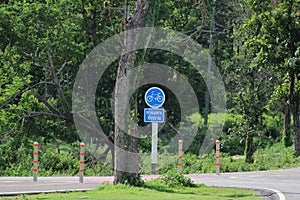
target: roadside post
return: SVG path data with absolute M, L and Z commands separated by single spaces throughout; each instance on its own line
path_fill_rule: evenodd
M 34 163 L 33 170 L 33 181 L 37 182 L 38 172 L 38 149 L 39 145 L 38 142 L 34 142 L 34 147 L 33 158 L 34 156 L 33 165 Z
M 165 100 L 165 96 L 164 92 L 161 88 L 155 87 L 151 87 L 146 91 L 145 96 L 145 100 L 146 104 L 151 108 L 144 108 L 144 122 L 150 122 L 152 125 L 152 136 L 151 157 L 151 168 L 152 174 L 156 174 L 157 168 L 157 151 L 158 131 L 158 123 L 163 123 L 164 121 L 164 109 L 160 109 L 159 107 L 160 107 L 164 104 Z
M 178 168 L 179 174 L 182 170 L 182 158 L 183 150 L 182 149 L 183 145 L 183 141 L 181 140 L 179 140 L 178 143 Z
M 84 173 L 84 165 L 85 149 L 85 143 L 80 143 L 80 162 L 79 177 L 79 182 L 82 183 L 83 183 Z
M 220 141 L 218 140 L 216 140 L 216 174 L 219 175 L 220 173 Z

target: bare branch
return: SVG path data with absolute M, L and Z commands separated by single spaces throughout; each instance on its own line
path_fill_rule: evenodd
M 18 96 L 31 89 L 29 87 L 25 89 L 20 91 L 21 92 L 16 93 L 12 95 L 1 104 L 0 105 L 0 109 L 2 108 L 8 104 L 12 101 Z M 45 84 L 53 85 L 53 83 L 49 82 L 42 82 L 35 84 L 30 87 L 34 88 L 40 85 Z
M 15 65 L 12 65 L 12 66 L 14 70 L 19 76 L 22 80 L 22 81 L 29 89 L 34 96 L 41 102 L 54 114 L 61 116 L 63 118 L 65 118 L 61 113 L 60 111 L 56 110 L 53 106 L 49 104 L 47 100 L 35 91 L 33 87 L 31 86 L 30 85 L 24 78 L 20 72 L 13 66 Z
M 177 129 L 176 129 L 172 123 L 168 122 L 168 123 L 173 130 L 178 134 L 182 136 L 183 134 Z
M 64 94 L 61 88 L 57 74 L 56 74 L 52 58 L 50 51 L 50 49 L 48 49 L 47 52 L 49 64 L 50 71 L 53 78 L 53 81 L 56 88 L 58 94 L 61 100 L 63 105 L 64 113 L 67 113 L 68 111 L 68 107 L 69 107 Z M 66 63 L 66 62 L 62 65 L 64 66 Z
M 43 115 L 48 115 L 57 117 L 61 118 L 61 115 L 58 115 L 54 113 L 48 112 L 41 112 L 31 111 L 19 108 L 5 108 L 1 110 L 10 111 L 19 111 L 23 112 L 27 114 L 26 116 L 23 116 L 23 118 L 33 117 Z

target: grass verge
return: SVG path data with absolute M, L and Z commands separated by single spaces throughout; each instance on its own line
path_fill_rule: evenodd
M 146 183 L 145 183 L 144 187 L 135 187 L 127 185 L 113 185 L 106 183 L 102 184 L 98 189 L 90 191 L 82 192 L 56 193 L 49 194 L 29 195 L 23 195 L 15 197 L 4 197 L 0 198 L 2 200 L 6 199 L 7 200 L 52 200 L 58 200 L 62 199 L 67 200 L 86 199 L 99 200 L 141 200 L 139 199 L 148 200 L 158 199 L 161 200 L 191 200 L 195 199 L 208 200 L 235 200 L 233 199 L 242 200 L 257 200 L 262 198 L 253 191 L 228 188 L 220 188 L 210 187 L 203 185 L 198 185 L 195 187 L 170 187 L 158 181 L 151 181 Z

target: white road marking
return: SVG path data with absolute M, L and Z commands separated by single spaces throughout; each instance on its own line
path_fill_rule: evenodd
M 266 188 L 267 189 L 268 189 L 274 192 L 278 195 L 279 199 L 280 200 L 286 200 L 286 199 L 283 193 L 278 190 Z
M 277 194 L 279 198 L 279 200 L 286 200 L 286 198 L 283 193 L 278 190 L 269 188 L 259 187 L 248 187 L 242 186 L 244 187 L 240 187 L 238 188 L 253 189 L 262 190 L 271 191 Z

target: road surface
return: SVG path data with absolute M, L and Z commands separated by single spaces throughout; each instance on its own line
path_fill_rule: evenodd
M 300 167 L 296 168 L 291 168 L 282 170 L 266 171 L 253 172 L 233 173 L 224 173 L 220 175 L 207 174 L 193 175 L 187 175 L 191 178 L 197 183 L 205 183 L 206 185 L 224 187 L 250 188 L 255 189 L 264 189 L 269 191 L 266 195 L 274 193 L 273 198 L 276 192 L 277 199 L 284 200 L 300 200 Z
M 300 200 L 300 167 L 282 170 L 254 172 L 232 173 L 221 173 L 220 175 L 210 174 L 191 174 L 186 176 L 190 177 L 195 183 L 203 183 L 210 186 L 227 187 L 248 188 L 252 189 L 265 190 L 264 195 L 264 199 L 295 200 Z M 38 182 L 33 182 L 33 177 L 0 177 L 0 195 L 13 195 L 25 193 L 30 194 L 45 192 L 63 191 L 84 190 L 96 189 L 102 182 L 113 182 L 113 177 L 84 177 L 84 183 L 79 183 L 79 177 L 38 177 Z M 143 179 L 149 179 L 159 177 L 157 176 L 144 176 Z

